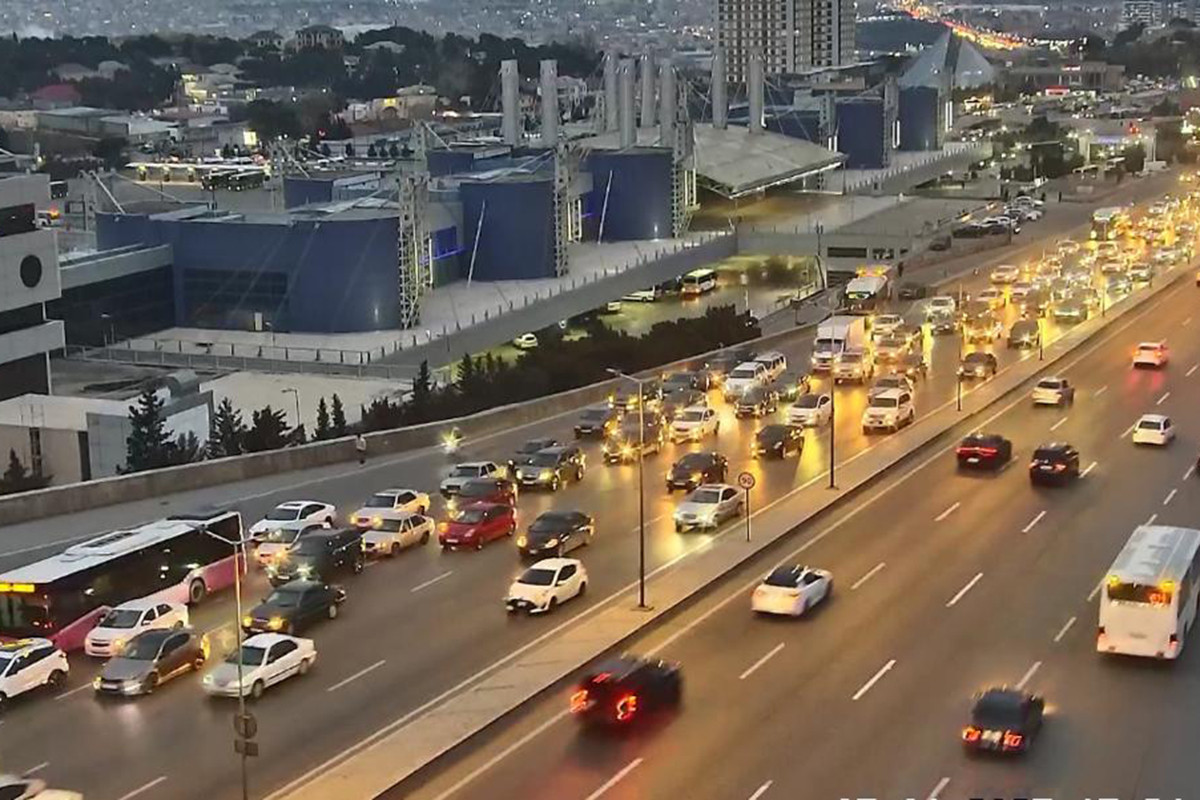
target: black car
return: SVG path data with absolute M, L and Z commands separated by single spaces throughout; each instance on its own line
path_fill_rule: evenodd
M 685 370 L 672 373 L 665 377 L 662 384 L 663 392 L 668 394 L 681 390 L 707 391 L 710 387 L 710 376 L 706 370 Z
M 690 492 L 702 484 L 725 482 L 728 470 L 728 462 L 724 456 L 714 451 L 692 452 L 685 455 L 673 464 L 667 474 L 666 487 L 669 493 L 677 489 Z
M 318 620 L 336 618 L 341 603 L 345 600 L 346 594 L 342 588 L 320 582 L 300 579 L 291 581 L 278 587 L 260 603 L 245 614 L 242 620 L 242 628 L 248 632 L 277 632 L 291 635 Z
M 965 379 L 978 378 L 994 377 L 998 370 L 998 362 L 995 355 L 984 351 L 973 351 L 964 357 L 958 369 L 958 375 Z
M 526 459 L 534 454 L 547 448 L 558 446 L 560 443 L 557 439 L 550 437 L 543 437 L 529 440 L 525 442 L 514 452 L 513 457 L 509 459 L 508 463 L 511 473 L 518 463 L 523 463 Z
M 1060 442 L 1042 445 L 1035 450 L 1029 465 L 1030 481 L 1034 484 L 1051 484 L 1062 485 L 1073 479 L 1078 478 L 1080 474 L 1080 461 L 1078 449 L 1069 444 Z
M 512 477 L 522 486 L 540 487 L 556 491 L 568 480 L 581 481 L 585 473 L 586 459 L 581 449 L 575 445 L 547 447 L 529 457 L 523 463 L 516 466 Z
M 756 432 L 753 445 L 753 456 L 785 458 L 789 453 L 802 454 L 804 440 L 803 429 L 798 426 L 783 424 L 772 424 L 765 426 Z
M 678 707 L 682 699 L 682 676 L 678 664 L 661 660 L 624 655 L 602 661 L 588 670 L 570 696 L 570 710 L 583 724 L 603 726 L 627 726 L 646 715 Z
M 1019 690 L 1007 688 L 991 688 L 979 695 L 972 708 L 970 723 L 962 730 L 962 742 L 969 752 L 990 751 L 1005 753 L 1021 753 L 1026 751 L 1041 730 L 1044 719 L 1044 701 L 1041 697 Z
M 924 378 L 927 374 L 928 366 L 921 351 L 911 351 L 889 366 L 889 371 L 893 374 L 902 374 L 914 381 L 919 378 Z
M 636 463 L 640 450 L 643 455 L 660 452 L 666 441 L 666 430 L 658 417 L 646 416 L 644 420 L 644 426 L 639 426 L 638 415 L 635 414 L 624 422 L 612 435 L 605 439 L 603 446 L 603 457 L 606 464 Z
M 956 450 L 958 468 L 1000 468 L 1012 458 L 1012 442 L 999 434 L 975 433 L 965 437 Z
M 644 401 L 646 408 L 654 408 L 661 402 L 663 394 L 661 386 L 653 382 L 646 382 L 639 386 L 630 388 L 619 388 L 610 396 L 610 404 L 614 409 L 628 413 L 637 411 L 639 401 Z
M 736 418 L 751 417 L 761 417 L 774 412 L 778 409 L 779 396 L 773 389 L 762 387 L 757 387 L 744 392 L 737 400 L 735 404 L 735 414 Z
M 1009 349 L 1037 347 L 1040 339 L 1040 326 L 1036 320 L 1019 320 L 1012 325 L 1008 335 L 1007 345 Z
M 267 567 L 268 578 L 272 586 L 280 586 L 296 579 L 325 580 L 340 572 L 360 573 L 364 567 L 365 557 L 362 544 L 363 530 L 358 528 L 341 529 L 313 532 L 300 539 L 299 544 L 282 558 Z
M 924 299 L 928 293 L 928 287 L 923 284 L 912 282 L 905 282 L 900 285 L 899 292 L 899 300 L 915 300 Z
M 707 404 L 707 395 L 703 392 L 693 389 L 673 390 L 665 395 L 661 411 L 664 418 L 669 421 L 674 419 L 681 410 L 693 406 Z
M 935 335 L 947 335 L 954 334 L 958 328 L 958 320 L 954 314 L 947 312 L 937 312 L 929 317 L 930 332 Z
M 792 402 L 798 398 L 811 392 L 812 383 L 810 374 L 792 370 L 785 370 L 772 384 L 772 388 L 776 391 L 781 401 Z
M 731 355 L 722 355 L 711 360 L 707 363 L 705 369 L 709 376 L 712 385 L 717 386 L 723 383 L 728 373 L 732 371 L 742 362 L 737 358 Z
M 521 555 L 525 557 L 540 557 L 561 556 L 570 551 L 590 544 L 594 534 L 594 522 L 591 516 L 579 511 L 571 510 L 555 510 L 543 512 L 535 519 L 525 534 L 518 537 L 516 542 Z
M 930 241 L 928 249 L 939 252 L 945 251 L 950 249 L 952 243 L 950 235 L 944 234 L 935 235 Z
M 620 423 L 621 413 L 610 406 L 605 405 L 585 409 L 574 427 L 574 434 L 576 438 L 603 438 L 613 432 Z

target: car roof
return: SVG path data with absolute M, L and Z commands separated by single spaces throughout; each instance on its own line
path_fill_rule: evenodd
M 1149 421 L 1161 423 L 1165 423 L 1169 418 L 1164 415 L 1153 413 L 1142 414 L 1138 422 Z
M 1144 341 L 1139 343 L 1138 346 L 1140 348 L 1156 348 L 1161 347 L 1165 345 L 1165 340 L 1159 340 L 1157 341 Z
M 160 643 L 173 634 L 179 632 L 184 631 L 191 632 L 187 629 L 160 629 L 147 630 L 137 634 L 134 638 L 146 641 L 156 642 Z
M 556 557 L 538 560 L 530 565 L 529 568 L 540 568 L 552 570 L 558 570 L 568 565 L 582 566 L 582 562 L 579 559 Z
M 285 641 L 294 641 L 298 643 L 305 643 L 312 644 L 312 640 L 300 637 L 291 636 L 286 634 L 270 632 L 263 632 L 249 636 L 243 640 L 243 646 L 258 646 L 268 648 L 273 645 Z
M 1007 687 L 992 687 L 979 694 L 976 699 L 976 707 L 982 704 L 995 705 L 1018 705 L 1027 699 L 1029 695 L 1023 691 Z
M 1003 440 L 1004 437 L 1000 434 L 992 432 L 975 432 L 965 435 L 964 441 L 970 440 L 983 441 L 994 441 Z
M 964 360 L 970 360 L 973 358 L 976 360 L 989 358 L 990 357 L 994 358 L 994 355 L 985 351 L 973 351 L 964 355 Z
M 413 489 L 391 488 L 378 490 L 373 493 L 377 495 L 384 494 L 399 494 L 405 492 L 411 492 L 415 494 L 419 494 L 418 490 Z
M 757 433 L 757 435 L 762 435 L 770 433 L 774 434 L 783 433 L 796 428 L 795 426 L 784 423 L 773 423 L 762 426 Z
M 49 646 L 54 646 L 50 640 L 42 638 L 31 637 L 9 641 L 0 642 L 0 653 L 11 655 L 16 655 L 24 652 L 29 649 L 38 647 Z
M 539 449 L 536 454 L 560 455 L 569 453 L 577 449 L 577 447 L 573 445 L 566 445 L 560 444 Z
M 590 676 L 606 675 L 609 680 L 620 680 L 649 662 L 647 659 L 631 654 L 624 654 L 606 658 L 592 666 L 586 673 Z
M 113 609 L 130 610 L 145 610 L 167 602 L 161 599 L 147 598 L 139 598 L 123 602 L 114 606 Z
M 280 590 L 299 591 L 306 590 L 310 588 L 325 586 L 322 582 L 304 578 L 297 578 L 276 587 L 276 591 Z
M 383 519 L 394 520 L 401 520 L 412 517 L 419 517 L 422 515 L 412 512 L 406 511 L 399 509 L 377 509 L 372 512 L 372 516 L 377 516 Z
M 712 490 L 723 490 L 729 488 L 736 488 L 729 484 L 717 483 L 705 483 L 697 487 L 696 492 L 703 489 Z
M 326 505 L 317 501 L 305 500 L 284 501 L 276 505 L 277 509 L 299 510 L 306 505 L 313 504 Z
M 495 462 L 487 461 L 471 461 L 469 462 L 460 462 L 455 465 L 455 468 L 466 467 L 481 467 L 493 464 Z
M 899 399 L 900 395 L 908 391 L 907 389 L 895 388 L 885 388 L 875 393 L 874 398 L 888 398 Z
M 1035 452 L 1047 452 L 1060 453 L 1064 452 L 1072 447 L 1069 443 L 1063 442 L 1050 442 L 1038 446 Z

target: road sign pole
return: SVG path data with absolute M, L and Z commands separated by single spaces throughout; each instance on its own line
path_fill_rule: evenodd
M 746 541 L 750 542 L 752 538 L 751 523 L 751 517 L 750 490 L 756 485 L 756 478 L 752 473 L 745 471 L 739 474 L 737 481 L 738 485 L 745 493 L 746 533 Z
M 746 488 L 745 493 L 746 521 L 746 540 L 748 543 L 752 541 L 751 522 L 751 517 L 750 490 Z

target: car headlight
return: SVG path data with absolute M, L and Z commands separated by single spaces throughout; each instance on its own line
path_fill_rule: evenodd
M 542 469 L 539 474 L 539 480 L 543 481 L 547 481 L 551 480 L 553 474 L 551 469 Z
M 276 616 L 270 619 L 268 623 L 268 627 L 272 630 L 280 630 L 283 626 L 283 618 Z
M 549 548 L 557 547 L 560 541 L 558 537 L 552 537 L 545 542 L 545 546 Z
M 312 567 L 307 565 L 303 565 L 297 568 L 298 575 L 305 578 L 310 577 L 313 571 Z
M 126 644 L 126 640 L 117 638 L 119 639 L 114 639 L 111 645 L 112 649 L 115 654 L 119 654 L 124 648 Z
M 202 681 L 204 685 L 210 686 L 214 685 L 215 681 L 213 674 L 208 674 L 204 676 L 203 681 Z
M 621 449 L 621 454 L 624 456 L 632 456 L 634 452 L 632 445 L 624 445 Z
M 253 623 L 252 617 L 248 615 L 243 617 L 242 622 L 243 627 L 251 627 Z
M 97 676 L 93 678 L 92 684 L 94 689 L 99 689 L 101 686 L 101 676 Z
M 519 536 L 516 543 L 518 547 L 522 548 L 526 547 L 528 543 L 528 539 L 524 536 Z

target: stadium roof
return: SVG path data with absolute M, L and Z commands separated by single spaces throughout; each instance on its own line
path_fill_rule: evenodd
M 924 86 L 942 88 L 972 88 L 991 83 L 995 81 L 995 69 L 973 44 L 947 30 L 935 43 L 923 49 L 911 63 L 899 80 L 900 87 Z

